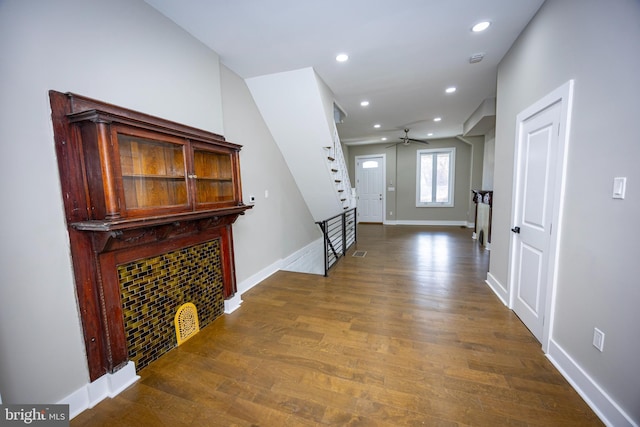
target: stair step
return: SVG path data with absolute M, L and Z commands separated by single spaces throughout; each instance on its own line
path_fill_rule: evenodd
M 330 149 L 333 147 L 329 146 L 326 146 L 322 148 L 326 149 Z
M 340 193 L 344 192 L 344 189 L 339 189 L 338 192 Z
M 329 161 L 335 161 L 335 158 L 334 158 L 330 156 L 327 157 Z
M 338 172 L 338 169 L 331 169 L 331 171 L 335 173 Z
M 341 198 L 340 200 L 344 202 L 344 201 L 348 200 L 345 198 Z
M 336 179 L 335 182 L 338 183 L 343 182 L 340 180 Z

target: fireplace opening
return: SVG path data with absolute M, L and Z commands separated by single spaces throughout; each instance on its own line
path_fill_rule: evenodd
M 224 313 L 224 290 L 220 238 L 208 241 L 158 255 L 117 265 L 117 269 L 120 287 L 126 342 L 129 360 L 135 361 L 136 370 L 140 370 L 177 345 L 176 336 L 175 314 L 184 303 L 191 303 L 197 308 L 200 326 L 204 327 Z

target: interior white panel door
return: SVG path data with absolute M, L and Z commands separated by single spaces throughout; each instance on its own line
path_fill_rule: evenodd
M 542 342 L 544 323 L 546 289 L 548 285 L 549 253 L 555 185 L 555 177 L 561 108 L 560 103 L 556 103 L 540 111 L 521 122 L 517 146 L 518 159 L 516 165 L 516 201 L 515 223 L 512 229 L 514 238 L 513 252 L 513 289 L 515 293 L 513 301 L 513 310 L 538 340 Z

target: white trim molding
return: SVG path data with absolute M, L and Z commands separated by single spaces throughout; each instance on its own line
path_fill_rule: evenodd
M 230 314 L 239 308 L 242 303 L 242 301 L 240 293 L 236 293 L 234 296 L 228 299 L 224 300 L 224 313 L 226 314 Z
M 584 371 L 581 367 L 555 340 L 551 339 L 549 343 L 549 349 L 547 356 L 551 362 L 605 424 L 612 427 L 638 427 L 638 424 L 634 422 L 630 416 L 606 393 L 588 373 Z
M 491 289 L 505 306 L 508 306 L 508 292 L 507 288 L 502 285 L 489 271 L 487 274 L 487 278 L 485 282 Z
M 313 274 L 324 275 L 324 245 L 323 238 L 321 237 L 285 258 L 282 262 L 282 270 L 295 272 L 299 272 Z
M 420 149 L 416 151 L 416 207 L 454 207 L 455 197 L 455 183 L 456 147 L 446 147 L 448 148 L 430 149 Z M 449 159 L 448 184 L 449 184 L 447 202 L 436 202 L 438 201 L 424 202 L 421 201 L 422 185 L 422 155 L 432 155 L 432 179 L 431 198 L 436 199 L 437 177 L 441 175 L 438 172 L 438 166 L 437 155 L 447 155 Z M 471 166 L 473 163 L 473 156 L 471 159 Z
M 227 306 L 225 300 L 225 313 L 230 313 L 237 309 L 242 303 L 241 295 L 261 282 L 274 273 L 279 270 L 300 271 L 291 269 L 293 266 L 302 262 L 309 265 L 310 259 L 317 260 L 320 269 L 323 270 L 317 274 L 324 274 L 324 248 L 322 238 L 320 238 L 299 249 L 283 259 L 280 259 L 238 283 L 238 291 L 234 297 L 229 300 L 229 307 L 230 311 L 227 311 Z
M 58 402 L 58 404 L 69 404 L 69 417 L 73 418 L 85 410 L 93 407 L 106 398 L 112 398 L 119 394 L 131 385 L 135 383 L 140 377 L 136 374 L 134 361 L 129 361 L 123 368 L 111 374 L 105 374 L 94 381 L 83 386 Z
M 424 226 L 463 226 L 468 229 L 468 222 L 465 220 L 458 221 L 442 220 L 443 221 L 437 220 L 396 220 L 394 221 L 384 221 L 383 224 L 386 225 L 401 225 Z
M 271 264 L 246 279 L 242 281 L 238 284 L 238 291 L 236 295 L 241 295 L 243 294 L 264 280 L 273 274 L 281 268 L 283 263 L 281 259 Z

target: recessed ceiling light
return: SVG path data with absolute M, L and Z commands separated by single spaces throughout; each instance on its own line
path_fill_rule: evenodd
M 384 137 L 380 139 L 383 141 L 386 141 L 387 139 L 388 138 Z
M 379 124 L 374 124 L 374 128 L 379 128 L 382 126 Z
M 442 120 L 441 117 L 436 117 L 432 120 L 435 122 L 438 122 Z
M 487 29 L 492 24 L 488 21 L 483 21 L 474 25 L 471 30 L 474 32 L 481 32 Z
M 428 133 L 427 136 L 433 136 L 433 133 Z
M 453 93 L 457 91 L 456 87 L 448 87 L 445 91 L 445 92 L 451 94 L 449 93 Z
M 369 101 L 365 101 L 367 100 L 363 101 L 359 104 L 364 107 L 365 107 L 369 105 Z
M 340 62 L 344 62 L 348 60 L 349 58 L 350 57 L 346 54 L 342 53 L 343 54 L 338 54 L 336 57 L 336 61 Z

